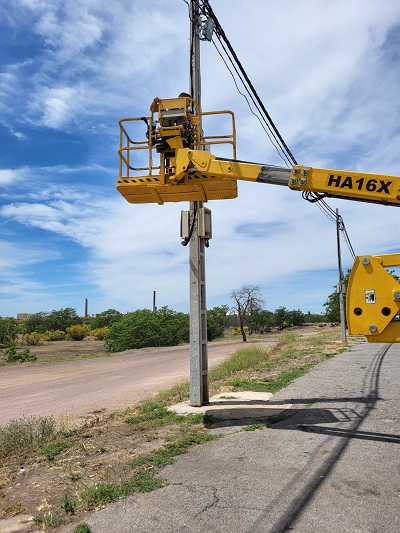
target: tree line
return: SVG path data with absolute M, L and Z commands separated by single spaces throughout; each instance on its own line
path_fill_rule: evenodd
M 36 345 L 43 341 L 80 340 L 90 335 L 98 339 L 104 339 L 106 351 L 115 352 L 136 348 L 178 345 L 189 342 L 189 314 L 171 310 L 166 306 L 154 312 L 144 308 L 124 315 L 112 309 L 106 311 L 95 317 L 85 319 L 77 315 L 75 309 L 63 309 L 49 313 L 37 313 L 22 323 L 9 319 L 0 319 L 0 349 L 18 345 Z M 298 310 L 290 311 L 282 307 L 273 312 L 262 310 L 253 310 L 242 324 L 246 341 L 249 334 L 271 332 L 273 328 L 282 329 L 293 326 L 300 326 L 306 321 L 318 321 L 319 315 L 305 315 Z M 221 338 L 228 327 L 233 332 L 241 332 L 238 315 L 229 313 L 229 307 L 222 304 L 207 311 L 207 337 L 209 341 Z

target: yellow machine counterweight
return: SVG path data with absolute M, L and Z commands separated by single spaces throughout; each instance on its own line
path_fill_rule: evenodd
M 400 266 L 400 254 L 389 254 L 378 256 L 365 256 L 357 257 L 352 268 L 347 289 L 346 311 L 349 333 L 357 335 L 365 335 L 369 342 L 400 342 L 400 284 L 386 269 L 391 267 Z

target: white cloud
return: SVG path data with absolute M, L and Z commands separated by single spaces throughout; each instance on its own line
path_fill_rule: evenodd
M 92 164 L 98 151 L 113 150 L 118 141 L 117 120 L 123 116 L 143 116 L 153 96 L 172 96 L 187 88 L 189 64 L 189 24 L 185 2 L 166 4 L 163 0 L 126 2 L 87 1 L 78 9 L 72 0 L 57 4 L 48 0 L 23 0 L 19 5 L 31 11 L 35 30 L 45 44 L 33 61 L 6 68 L 0 89 L 8 116 L 19 116 L 19 122 L 8 127 L 23 140 L 25 120 L 38 127 L 84 134 L 90 149 L 86 159 L 73 166 L 66 165 L 0 170 L 0 185 L 14 185 L 24 176 L 23 187 L 8 188 L 1 214 L 5 221 L 18 221 L 28 231 L 38 229 L 78 245 L 83 251 L 78 270 L 98 287 L 98 310 L 114 306 L 122 311 L 151 305 L 152 290 L 158 290 L 159 304 L 186 309 L 188 302 L 188 250 L 179 244 L 179 212 L 188 205 L 129 205 L 114 189 L 117 166 L 108 169 Z M 390 33 L 400 23 L 397 2 L 307 0 L 272 3 L 256 0 L 247 2 L 212 0 L 213 9 L 270 114 L 298 160 L 304 164 L 398 174 L 400 159 L 398 154 L 399 66 L 391 51 Z M 267 307 L 302 301 L 319 306 L 336 282 L 335 228 L 315 206 L 303 201 L 300 194 L 268 185 L 240 183 L 238 200 L 211 203 L 215 233 L 207 253 L 207 281 L 209 305 L 227 303 L 230 290 L 247 282 L 263 285 Z M 239 93 L 212 43 L 202 43 L 203 109 L 234 109 L 237 119 L 238 159 L 275 164 L 283 163 Z M 343 201 L 328 202 L 339 207 L 357 253 L 382 253 L 396 248 L 397 213 L 395 209 Z M 96 147 L 89 133 L 108 132 Z M 351 265 L 350 253 L 343 246 L 344 268 Z M 114 174 L 106 184 L 105 175 Z
M 7 186 L 15 183 L 27 178 L 30 174 L 30 169 L 24 168 L 19 169 L 0 169 L 0 186 Z

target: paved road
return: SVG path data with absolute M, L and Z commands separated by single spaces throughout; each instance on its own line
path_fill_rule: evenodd
M 222 422 L 214 431 L 225 432 L 224 438 L 195 448 L 160 473 L 170 484 L 154 493 L 136 495 L 89 516 L 86 520 L 94 533 L 198 533 L 206 531 L 241 533 L 321 532 L 326 533 L 398 533 L 400 529 L 400 429 L 399 389 L 400 379 L 400 345 L 371 345 L 362 342 L 351 350 L 324 362 L 274 396 L 272 402 L 293 404 L 293 416 L 268 429 L 251 432 L 240 431 L 252 419 Z
M 85 415 L 92 410 L 125 408 L 184 379 L 189 379 L 189 346 L 174 347 L 127 351 L 115 356 L 107 358 L 87 359 L 49 364 L 29 363 L 21 365 L 7 366 L 0 368 L 0 425 L 4 425 L 13 419 L 34 415 L 51 415 L 72 418 Z M 212 343 L 208 344 L 208 358 L 210 367 L 224 360 L 243 344 L 239 341 Z M 270 340 L 259 342 L 258 346 L 269 346 L 277 340 L 272 338 Z

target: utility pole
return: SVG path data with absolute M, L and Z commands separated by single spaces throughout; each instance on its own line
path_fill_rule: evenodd
M 340 316 L 341 328 L 341 334 L 342 342 L 347 342 L 346 329 L 346 323 L 344 305 L 344 298 L 345 288 L 343 282 L 344 278 L 342 270 L 341 259 L 340 234 L 340 221 L 339 212 L 336 208 L 336 224 L 337 242 L 338 264 L 338 284 L 337 291 L 339 295 Z
M 190 406 L 201 406 L 209 402 L 208 374 L 207 331 L 206 298 L 205 263 L 205 239 L 198 236 L 198 214 L 203 202 L 191 202 L 190 207 L 190 222 L 195 224 L 190 243 L 190 375 Z M 200 25 L 199 7 L 197 0 L 190 0 L 190 92 L 193 99 L 201 106 L 200 50 L 200 41 L 199 37 Z

